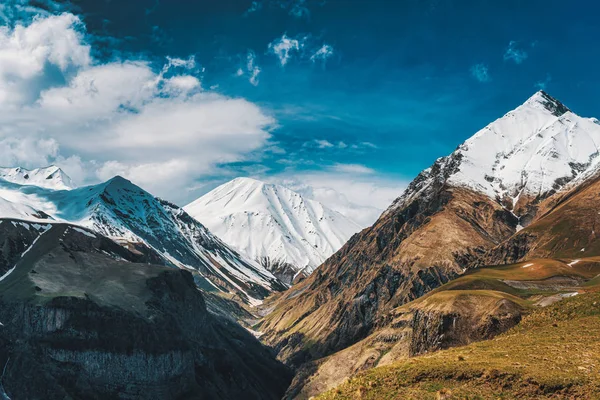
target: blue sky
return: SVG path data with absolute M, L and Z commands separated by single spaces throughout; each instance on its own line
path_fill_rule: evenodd
M 14 0 L 0 8 L 7 29 L 30 24 L 31 18 L 46 19 L 67 11 L 78 19 L 59 27 L 78 33 L 78 42 L 63 47 L 72 52 L 89 47 L 89 57 L 58 66 L 50 57 L 40 73 L 19 88 L 38 105 L 44 91 L 62 86 L 73 87 L 73 81 L 91 69 L 90 88 L 100 67 L 142 62 L 143 67 L 131 75 L 148 74 L 148 80 L 161 79 L 155 91 L 138 104 L 139 93 L 114 94 L 117 99 L 128 99 L 102 121 L 66 118 L 64 123 L 79 127 L 69 136 L 57 121 L 54 130 L 8 119 L 3 122 L 16 126 L 1 133 L 3 137 L 22 133 L 34 126 L 38 158 L 19 157 L 24 152 L 9 143 L 1 161 L 31 165 L 42 162 L 57 162 L 82 183 L 92 183 L 117 172 L 182 205 L 233 176 L 248 175 L 286 184 L 354 215 L 367 221 L 390 202 L 415 175 L 439 157 L 447 154 L 479 129 L 520 104 L 538 89 L 544 89 L 582 116 L 600 116 L 597 40 L 600 36 L 596 5 L 589 1 L 486 1 L 451 0 L 363 1 L 317 0 L 194 1 L 172 0 L 79 0 L 71 2 L 36 2 L 34 9 L 23 0 Z M 168 79 L 185 76 L 190 89 L 169 89 L 185 81 Z M 159 127 L 176 130 L 180 120 L 182 133 L 160 132 Z M 112 145 L 91 146 L 95 139 L 110 141 Z M 157 114 L 171 105 L 174 112 L 165 117 Z M 196 131 L 182 131 L 195 124 L 207 127 Z M 167 135 L 175 135 L 172 144 L 160 142 Z M 109 90 L 98 84 L 94 92 Z M 105 73 L 122 76 L 119 69 Z M 108 130 L 117 134 L 103 137 Z M 111 124 L 118 117 L 118 127 Z

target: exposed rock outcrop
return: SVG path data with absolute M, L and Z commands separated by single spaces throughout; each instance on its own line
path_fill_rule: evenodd
M 202 293 L 196 287 L 192 274 L 186 271 L 157 266 L 132 263 L 136 256 L 105 238 L 82 229 L 56 223 L 42 231 L 22 252 L 13 269 L 0 283 L 0 364 L 6 368 L 1 382 L 7 396 L 16 399 L 280 399 L 291 379 L 291 373 L 249 333 L 231 320 L 218 317 L 208 312 Z M 4 222 L 0 226 L 0 240 L 12 241 L 2 235 L 10 225 Z M 118 253 L 112 253 L 102 243 L 112 244 Z

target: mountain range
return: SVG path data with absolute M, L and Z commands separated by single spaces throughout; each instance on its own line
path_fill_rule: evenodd
M 154 254 L 153 259 L 162 264 L 193 271 L 198 286 L 209 292 L 219 292 L 239 299 L 246 304 L 256 304 L 273 290 L 280 290 L 285 287 L 275 276 L 257 263 L 242 256 L 219 239 L 179 207 L 153 196 L 124 178 L 116 177 L 106 182 L 96 185 L 68 190 L 56 190 L 29 184 L 25 185 L 4 180 L 0 181 L 0 194 L 7 212 L 6 217 L 40 221 L 67 222 L 91 229 L 116 241 L 129 248 L 143 253 Z M 62 173 L 57 173 L 55 167 L 50 167 L 45 174 L 39 172 L 40 176 L 66 176 Z M 58 179 L 53 186 L 62 189 L 67 185 Z
M 236 178 L 182 208 L 158 198 L 120 176 L 96 185 L 77 188 L 60 168 L 0 168 L 0 343 L 0 361 L 6 362 L 0 382 L 1 398 L 89 398 L 257 398 L 273 399 L 414 397 L 419 398 L 488 398 L 500 389 L 510 398 L 595 398 L 600 392 L 597 381 L 600 354 L 592 347 L 600 341 L 594 330 L 600 310 L 595 292 L 600 291 L 600 248 L 596 225 L 600 223 L 600 122 L 579 116 L 542 90 L 514 109 L 474 134 L 451 153 L 420 173 L 370 228 L 362 229 L 349 218 L 285 187 L 247 178 Z M 35 376 L 35 385 L 28 385 L 24 376 Z

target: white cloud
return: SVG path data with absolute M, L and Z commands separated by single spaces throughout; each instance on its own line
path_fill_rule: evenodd
M 487 65 L 483 63 L 478 63 L 480 64 L 473 65 L 470 70 L 471 74 L 474 78 L 480 82 L 486 82 L 490 81 L 489 70 Z
M 517 64 L 520 64 L 525 61 L 528 57 L 528 53 L 524 50 L 519 48 L 519 43 L 516 41 L 509 41 L 509 45 L 504 54 L 504 60 L 506 61 L 508 60 L 513 61 Z
M 552 80 L 552 78 L 550 74 L 546 74 L 546 76 L 544 80 L 537 81 L 533 86 L 539 90 L 546 90 L 548 85 L 549 85 Z
M 333 55 L 334 53 L 333 47 L 327 44 L 325 44 L 315 52 L 314 53 L 310 58 L 310 59 L 313 63 L 319 61 L 319 60 L 324 62 L 325 61 Z
M 254 52 L 250 51 L 249 51 L 247 55 L 247 70 L 250 75 L 249 81 L 252 85 L 257 86 L 259 82 L 258 77 L 261 72 L 261 68 L 256 65 L 256 56 Z
M 325 139 L 316 139 L 304 143 L 304 147 L 312 148 L 327 149 L 339 149 L 341 150 L 346 149 L 350 149 L 356 151 L 361 151 L 367 149 L 376 149 L 377 146 L 369 142 L 364 142 L 356 143 L 349 145 L 343 141 L 339 141 L 335 143 Z
M 59 145 L 57 141 L 51 138 L 17 137 L 5 137 L 0 140 L 0 165 L 8 167 L 19 165 L 26 165 L 45 166 L 50 164 L 58 155 Z
M 323 172 L 308 172 L 291 176 L 285 174 L 268 178 L 270 181 L 282 184 L 310 198 L 314 199 L 352 219 L 364 227 L 372 225 L 385 209 L 390 206 L 394 199 L 401 195 L 406 186 L 406 182 L 376 177 L 371 175 L 358 175 L 354 173 L 335 171 L 325 171 Z
M 171 57 L 167 57 L 167 64 L 164 66 L 163 71 L 167 71 L 172 67 L 178 67 L 183 68 L 188 70 L 192 70 L 196 68 L 196 61 L 194 56 L 192 56 L 187 59 L 175 58 Z
M 82 42 L 82 36 L 78 29 L 82 23 L 76 16 L 69 14 L 62 15 L 35 19 L 29 26 L 17 25 L 12 30 L 7 26 L 0 27 L 0 105 L 15 104 L 25 101 L 33 79 L 42 75 L 45 71 L 47 65 L 52 65 L 64 72 L 71 67 L 77 68 L 89 65 L 91 61 L 90 52 L 90 46 Z
M 165 80 L 163 90 L 167 93 L 171 95 L 177 95 L 190 92 L 201 87 L 201 83 L 199 79 L 194 76 L 185 75 L 187 76 L 176 76 L 169 78 Z
M 294 53 L 298 53 L 304 46 L 305 38 L 295 39 L 297 38 L 290 38 L 285 33 L 282 37 L 275 40 L 268 45 L 269 51 L 270 52 L 278 57 L 282 67 L 286 65 L 293 55 Z
M 332 143 L 326 140 L 316 140 L 314 141 L 318 148 L 324 149 L 325 148 L 332 148 L 336 146 Z
M 51 163 L 59 164 L 80 183 L 91 183 L 118 173 L 148 188 L 158 195 L 177 201 L 182 200 L 174 197 L 188 185 L 205 174 L 214 173 L 220 163 L 242 161 L 252 152 L 267 145 L 275 120 L 256 105 L 241 98 L 230 98 L 203 90 L 199 78 L 193 74 L 198 68 L 195 59 L 168 58 L 160 71 L 154 71 L 149 63 L 138 61 L 99 62 L 90 56 L 90 46 L 86 43 L 82 32 L 84 28 L 78 18 L 70 14 L 40 17 L 28 25 L 18 25 L 13 29 L 6 27 L 0 28 L 0 162 L 5 165 L 21 165 L 32 168 Z M 57 72 L 63 76 L 56 80 Z M 254 77 L 257 83 L 258 71 Z
M 241 67 L 236 71 L 235 76 L 240 77 L 244 76 L 248 76 L 248 82 L 254 86 L 258 86 L 259 82 L 259 76 L 262 71 L 260 67 L 256 64 L 258 63 L 256 54 L 252 50 L 248 50 L 246 55 L 245 64 L 243 68 Z
M 333 165 L 332 169 L 335 171 L 340 172 L 354 174 L 372 174 L 376 172 L 372 169 L 360 164 L 344 164 L 338 163 Z

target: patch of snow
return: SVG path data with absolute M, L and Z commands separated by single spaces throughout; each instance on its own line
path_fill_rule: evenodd
M 519 224 L 518 224 L 516 228 L 516 232 L 518 232 L 522 230 L 523 229 L 525 228 Z
M 577 260 L 574 260 L 570 263 L 566 264 L 570 267 L 571 267 L 581 261 L 580 259 L 575 259 Z
M 7 277 L 15 270 L 16 266 L 15 264 L 15 266 L 8 270 L 5 274 L 0 277 L 0 281 L 2 281 Z
M 530 263 L 523 265 L 522 268 L 528 268 L 534 265 L 534 263 Z
M 564 298 L 568 298 L 576 296 L 580 293 L 577 292 L 572 292 L 568 293 L 563 293 L 559 295 Z
M 79 233 L 84 234 L 84 235 L 93 238 L 97 238 L 95 237 L 97 236 L 92 233 L 83 229 L 75 227 L 71 227 L 73 230 Z

